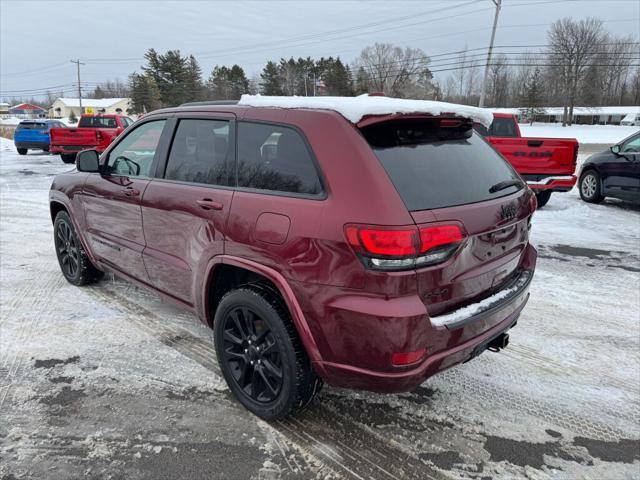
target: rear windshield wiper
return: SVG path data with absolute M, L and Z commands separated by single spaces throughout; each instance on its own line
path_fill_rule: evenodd
M 513 180 L 508 180 L 500 182 L 494 185 L 489 189 L 489 193 L 495 193 L 497 192 L 505 189 L 512 186 L 521 186 L 522 184 L 521 180 L 517 179 L 511 179 Z

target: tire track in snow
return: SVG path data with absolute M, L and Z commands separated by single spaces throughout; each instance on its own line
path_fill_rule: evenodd
M 350 478 L 363 479 L 387 479 L 408 478 L 439 479 L 448 478 L 424 462 L 392 444 L 385 439 L 368 431 L 356 421 L 317 403 L 308 409 L 284 420 L 269 423 L 270 427 L 290 442 L 332 469 Z M 226 386 L 218 367 L 212 341 L 206 341 L 196 336 L 183 327 L 175 325 L 175 320 L 168 316 L 162 316 L 132 301 L 118 292 L 100 284 L 86 289 L 93 297 L 126 315 L 127 320 L 149 335 L 211 371 L 220 382 Z

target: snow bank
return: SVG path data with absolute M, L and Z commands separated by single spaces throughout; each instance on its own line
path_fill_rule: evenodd
M 432 115 L 439 115 L 447 113 L 452 113 L 475 121 L 489 127 L 493 119 L 493 114 L 487 110 L 469 106 L 450 103 L 433 101 L 400 99 L 387 97 L 362 95 L 357 97 L 333 97 L 329 96 L 313 97 L 297 97 L 249 95 L 244 94 L 238 104 L 247 106 L 260 107 L 270 107 L 296 109 L 320 109 L 336 111 L 352 123 L 357 123 L 364 117 L 368 115 L 385 115 L 401 113 L 424 113 Z
M 522 136 L 527 137 L 556 138 L 576 138 L 580 144 L 604 144 L 611 145 L 615 144 L 629 136 L 640 131 L 640 127 L 634 126 L 600 125 L 575 125 L 564 127 L 560 124 L 534 123 L 533 125 L 525 124 L 519 124 Z

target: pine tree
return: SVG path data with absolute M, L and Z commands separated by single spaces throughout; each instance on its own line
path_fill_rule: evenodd
M 160 98 L 163 106 L 175 106 L 185 102 L 189 98 L 189 94 L 185 88 L 189 78 L 188 58 L 182 57 L 179 50 L 171 50 L 163 54 L 159 55 L 154 49 L 150 49 L 145 55 L 148 64 L 142 68 L 144 72 L 153 78 L 160 92 Z
M 140 74 L 134 73 L 130 75 L 131 101 L 131 113 L 141 114 L 152 111 L 161 107 L 161 103 L 160 92 L 154 78 L 149 74 Z
M 345 96 L 349 96 L 353 95 L 352 79 L 350 70 L 342 63 L 339 57 L 334 60 L 331 56 L 325 63 L 325 70 L 323 77 L 326 87 L 326 92 L 328 95 Z
M 369 92 L 369 78 L 367 73 L 364 67 L 360 67 L 357 72 L 356 77 L 354 88 L 355 95 L 360 95 Z
M 521 115 L 532 123 L 534 122 L 536 116 L 546 113 L 545 111 L 541 106 L 543 101 L 542 84 L 542 74 L 539 67 L 536 67 L 529 80 L 526 82 L 523 95 L 521 102 L 523 108 L 521 108 Z
M 260 75 L 262 82 L 262 93 L 265 95 L 274 95 L 276 96 L 284 94 L 280 78 L 280 73 L 277 65 L 273 61 L 269 61 L 264 68 L 262 73 Z
M 186 67 L 184 87 L 184 101 L 196 101 L 203 100 L 205 95 L 205 91 L 202 79 L 202 71 L 196 59 L 193 55 L 190 55 Z
M 69 123 L 74 124 L 78 122 L 77 117 L 73 110 L 71 110 L 68 118 L 69 122 Z

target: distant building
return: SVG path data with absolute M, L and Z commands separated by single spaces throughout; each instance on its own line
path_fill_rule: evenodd
M 1 115 L 5 116 L 9 114 L 9 104 L 4 102 L 0 102 L 0 115 Z
M 49 109 L 49 118 L 68 118 L 72 111 L 77 117 L 84 113 L 101 114 L 126 114 L 131 105 L 131 98 L 108 98 L 100 99 L 82 98 L 82 113 L 80 110 L 80 103 L 78 98 L 57 98 Z
M 36 105 L 26 103 L 22 103 L 8 108 L 8 114 L 20 118 L 32 118 L 45 117 L 47 112 L 46 109 Z
M 623 118 L 629 114 L 640 113 L 640 106 L 604 106 L 602 107 L 574 107 L 573 112 L 573 119 L 572 123 L 576 124 L 603 125 L 610 124 L 619 125 Z M 562 123 L 563 107 L 541 107 L 540 110 L 544 110 L 544 113 L 536 115 L 534 121 L 548 123 Z M 519 117 L 521 116 L 521 108 L 494 108 L 490 110 L 497 113 L 511 113 Z

